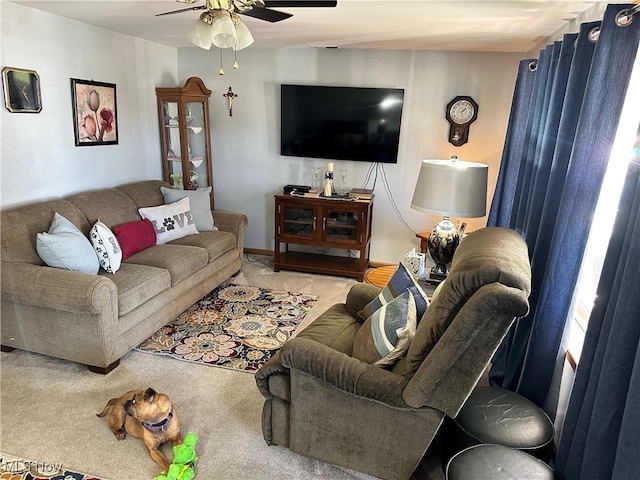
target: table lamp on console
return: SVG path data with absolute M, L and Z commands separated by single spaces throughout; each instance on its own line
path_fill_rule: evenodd
M 431 214 L 442 215 L 444 219 L 434 226 L 428 238 L 428 251 L 435 264 L 428 279 L 437 282 L 445 279 L 448 273 L 447 266 L 451 261 L 460 241 L 461 231 L 450 221 L 451 217 L 464 218 L 483 217 L 486 213 L 486 205 L 488 166 L 484 164 L 459 160 L 455 155 L 448 160 L 431 159 L 422 161 L 411 204 L 412 209 Z

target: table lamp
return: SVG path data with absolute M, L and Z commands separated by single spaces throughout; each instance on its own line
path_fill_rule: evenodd
M 435 264 L 431 271 L 430 280 L 440 281 L 447 277 L 448 272 L 447 268 L 460 241 L 460 233 L 457 227 L 450 221 L 451 217 L 473 218 L 485 216 L 486 212 L 486 205 L 488 166 L 484 164 L 459 160 L 455 155 L 448 160 L 431 159 L 422 161 L 411 204 L 412 209 L 431 214 L 443 215 L 444 219 L 433 227 L 428 239 L 428 251 Z

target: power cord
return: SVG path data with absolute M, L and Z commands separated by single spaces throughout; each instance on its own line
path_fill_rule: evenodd
M 404 227 L 415 235 L 416 233 L 407 223 L 402 216 L 393 197 L 388 181 L 385 169 L 384 168 L 384 164 L 377 162 L 369 166 L 363 188 L 367 188 L 367 187 L 375 170 L 375 175 L 373 179 L 373 185 L 370 189 L 374 190 L 376 185 L 379 171 L 381 172 L 381 177 L 388 198 L 396 215 L 404 226 Z
M 261 264 L 272 267 L 274 262 L 272 257 L 266 256 L 260 256 L 259 258 L 251 259 L 251 258 L 249 253 L 245 253 L 244 255 L 248 263 L 255 264 Z

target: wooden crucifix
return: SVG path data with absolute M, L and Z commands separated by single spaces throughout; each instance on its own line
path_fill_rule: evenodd
M 228 101 L 229 115 L 232 116 L 233 114 L 233 109 L 232 111 L 233 105 L 233 99 L 238 96 L 238 95 L 233 92 L 231 86 L 229 86 L 228 92 L 224 94 L 223 93 L 223 97 L 226 97 Z

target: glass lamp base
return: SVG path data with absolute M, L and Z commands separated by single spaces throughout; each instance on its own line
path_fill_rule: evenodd
M 443 220 L 434 226 L 429 236 L 427 244 L 429 253 L 435 264 L 431 271 L 430 278 L 444 279 L 448 274 L 447 265 L 452 261 L 454 253 L 460 242 L 459 232 L 455 225 L 450 220 L 450 218 L 445 216 Z

